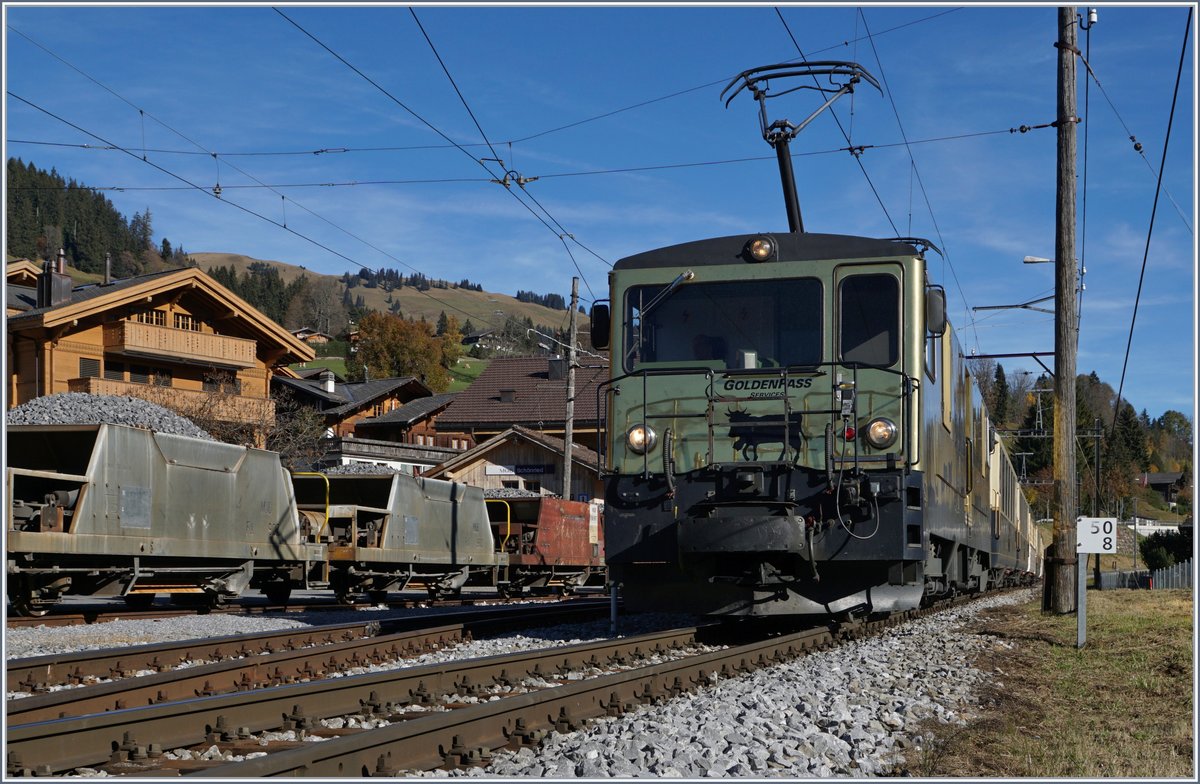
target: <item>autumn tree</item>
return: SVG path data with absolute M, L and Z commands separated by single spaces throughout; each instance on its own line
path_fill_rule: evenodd
M 457 321 L 448 316 L 448 333 L 439 338 L 427 322 L 407 320 L 390 314 L 370 312 L 359 321 L 357 351 L 347 363 L 347 371 L 351 377 L 357 379 L 413 376 L 418 378 L 436 393 L 445 392 L 451 381 L 449 370 L 461 354 Z

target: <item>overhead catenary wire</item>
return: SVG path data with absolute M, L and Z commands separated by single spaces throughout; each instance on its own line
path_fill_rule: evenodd
M 230 185 L 220 186 L 220 155 L 126 98 L 117 91 L 97 79 L 45 46 L 10 25 L 9 28 L 47 54 L 139 112 L 141 118 L 149 117 L 164 128 L 193 145 L 203 154 L 211 156 L 217 164 L 217 184 L 210 192 L 219 199 L 220 192 L 231 189 Z M 197 185 L 148 160 L 143 143 L 143 154 L 138 156 L 125 147 L 101 138 L 31 102 L 22 98 L 23 102 L 71 126 L 92 137 L 103 141 L 107 149 L 129 154 L 185 183 L 184 189 L 200 187 L 207 192 L 211 190 Z M 301 203 L 291 200 L 301 210 L 381 254 L 385 257 L 415 272 L 423 274 L 419 269 L 319 214 Z M 273 220 L 241 205 L 230 202 L 234 206 L 275 225 L 364 269 L 374 269 L 288 227 L 286 223 Z M 236 165 L 226 162 L 227 166 L 280 196 L 284 203 L 285 215 L 287 196 Z M 470 317 L 470 314 L 425 292 L 420 292 L 436 301 Z
M 919 145 L 964 140 L 996 135 L 1023 135 L 1033 130 L 1048 129 L 1052 127 L 1051 123 L 1023 124 L 1005 129 L 968 132 L 924 139 L 874 144 L 861 144 L 820 150 L 791 152 L 792 158 L 852 152 L 860 155 L 871 150 L 882 150 Z M 775 156 L 769 155 L 705 161 L 671 163 L 566 172 L 536 173 L 537 179 L 545 179 L 627 173 L 777 160 Z M 492 178 L 428 178 L 426 179 L 303 183 L 295 184 L 277 184 L 273 187 L 351 186 L 361 184 L 397 184 L 463 182 L 490 182 Z M 7 139 L 6 143 L 85 149 L 97 151 L 117 151 L 130 145 L 114 146 L 18 139 Z M 336 148 L 335 152 L 348 153 L 390 151 L 407 151 L 448 148 L 440 145 L 392 147 Z M 315 150 L 300 152 L 216 152 L 223 159 L 239 156 L 268 155 L 314 155 L 330 150 Z M 179 155 L 212 155 L 206 151 L 199 151 L 147 148 L 146 152 Z
M 373 270 L 369 266 L 327 245 L 248 207 L 215 195 L 209 187 L 195 183 L 180 175 L 167 169 L 151 160 L 142 157 L 132 150 L 113 145 L 114 149 L 140 161 L 166 175 L 187 185 L 190 189 L 199 191 L 245 213 L 271 224 L 362 269 Z M 110 145 L 111 142 L 79 125 L 11 91 L 7 91 L 7 95 L 44 114 L 86 135 Z M 422 294 L 444 306 L 464 314 L 470 318 L 478 318 L 490 326 L 497 327 L 495 323 L 444 301 L 424 291 L 417 290 Z M 405 262 L 400 262 L 416 272 L 421 272 Z
M 492 145 L 462 92 L 453 77 L 432 40 L 421 23 L 414 9 L 410 8 L 410 13 L 435 56 L 459 98 L 496 160 L 502 160 L 499 154 Z M 577 261 L 566 245 L 564 235 L 575 239 L 550 212 L 530 193 L 524 188 L 523 180 L 518 179 L 518 184 L 530 199 L 560 231 L 559 238 L 567 249 L 569 257 L 591 295 L 595 298 L 595 294 Z M 507 172 L 502 182 L 505 188 L 511 192 L 507 179 Z
M 1122 400 L 1123 386 L 1127 370 L 1140 299 L 1143 287 L 1161 186 L 1169 145 L 1184 63 L 1192 26 L 1193 8 L 1189 6 L 1187 18 L 1184 28 L 1184 35 L 1164 141 L 1160 165 L 1158 171 L 1158 181 L 1151 211 L 1133 310 L 1119 385 L 1113 413 L 1112 430 L 1115 433 Z
M 424 125 L 453 146 L 490 174 L 493 179 L 500 179 L 484 161 L 479 160 L 461 145 L 435 126 L 348 60 L 278 8 L 273 8 L 279 15 L 332 56 Z M 549 230 L 557 235 L 558 231 L 552 226 L 528 204 L 510 188 L 505 188 L 513 197 L 540 222 Z M 574 242 L 611 268 L 612 264 L 573 237 Z
M 895 101 L 894 94 L 887 80 L 885 71 L 863 10 L 859 6 L 857 15 L 861 18 L 866 35 L 879 68 L 881 79 L 907 151 L 915 177 L 943 251 L 942 256 L 949 268 L 964 304 L 964 309 L 973 328 L 974 320 L 966 296 L 949 252 L 947 244 L 943 236 L 910 146 L 907 142 L 907 136 Z M 977 331 L 974 332 L 977 346 L 979 342 Z
M 899 231 L 862 161 L 861 156 L 853 153 L 854 148 L 849 134 L 843 126 L 835 108 L 830 104 L 829 110 L 835 121 L 861 171 L 892 229 L 895 235 L 900 235 Z M 807 58 L 778 7 L 774 7 L 776 14 L 796 49 L 800 54 L 802 61 Z M 817 77 L 813 75 L 814 82 L 819 84 Z
M 1083 62 L 1089 77 L 1089 82 L 1095 83 L 1119 122 L 1124 129 L 1128 139 L 1132 144 L 1133 149 L 1144 162 L 1152 178 L 1156 179 L 1159 183 L 1157 187 L 1161 187 L 1166 194 L 1189 233 L 1194 233 L 1193 227 L 1168 188 L 1161 184 L 1161 178 L 1160 173 L 1147 158 L 1143 147 L 1122 116 L 1089 62 L 1088 57 L 1083 57 Z

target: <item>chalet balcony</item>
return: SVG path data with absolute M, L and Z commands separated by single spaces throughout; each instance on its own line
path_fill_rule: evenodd
M 256 361 L 256 342 L 252 340 L 128 321 L 120 321 L 104 325 L 103 336 L 104 348 L 106 352 L 136 357 L 150 357 L 184 363 L 227 368 L 252 368 Z
M 80 378 L 68 380 L 69 391 L 101 395 L 130 396 L 146 400 L 180 412 L 203 412 L 223 421 L 259 425 L 272 424 L 275 418 L 275 403 L 272 399 L 238 396 L 147 384 L 95 378 Z

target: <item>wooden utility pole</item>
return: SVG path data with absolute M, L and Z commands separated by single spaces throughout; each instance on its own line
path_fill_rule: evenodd
M 1076 607 L 1075 585 L 1078 565 L 1076 551 L 1076 523 L 1078 499 L 1076 484 L 1076 392 L 1075 388 L 1077 339 L 1076 302 L 1077 275 L 1075 257 L 1076 195 L 1076 74 L 1076 8 L 1069 6 L 1059 8 L 1057 112 L 1057 185 L 1055 283 L 1055 343 L 1053 471 L 1055 505 L 1052 556 L 1055 566 L 1050 598 L 1050 611 L 1060 614 L 1071 613 Z
M 562 498 L 571 500 L 573 422 L 574 416 L 575 381 L 577 330 L 578 296 L 578 277 L 573 277 L 570 307 L 569 336 L 567 350 L 567 386 L 564 437 L 564 453 L 563 484 Z

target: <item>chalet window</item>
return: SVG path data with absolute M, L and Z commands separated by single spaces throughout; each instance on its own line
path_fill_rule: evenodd
M 112 361 L 106 358 L 104 362 L 104 367 L 103 376 L 106 380 L 121 381 L 125 381 L 125 366 L 124 362 Z
M 166 326 L 166 315 L 165 311 L 159 310 L 147 310 L 138 312 L 132 315 L 132 320 L 141 323 L 162 326 Z
M 524 481 L 525 489 L 532 492 L 541 492 L 541 482 L 536 480 L 528 480 L 528 479 Z
M 230 374 L 217 374 L 206 377 L 203 383 L 203 391 L 210 393 L 227 393 L 235 395 L 241 395 L 242 391 L 242 384 L 241 380 Z
M 201 332 L 201 322 L 195 317 L 187 314 L 177 313 L 174 316 L 174 327 L 178 329 Z
M 173 373 L 169 370 L 158 369 L 151 372 L 151 380 L 153 384 L 157 386 L 170 387 L 173 385 Z
M 502 480 L 501 484 L 503 488 L 510 489 L 520 489 L 521 480 Z
M 80 357 L 79 362 L 79 378 L 97 378 L 101 376 L 101 364 L 99 359 L 84 357 Z
M 149 367 L 138 365 L 131 365 L 129 369 L 129 381 L 133 383 L 149 384 L 151 371 Z

